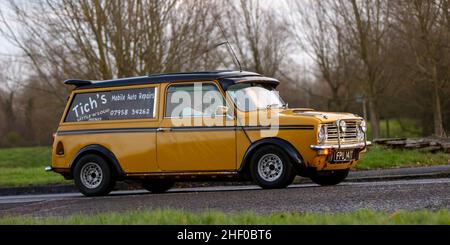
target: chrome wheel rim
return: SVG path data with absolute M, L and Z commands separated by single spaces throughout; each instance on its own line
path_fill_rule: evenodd
M 101 184 L 103 177 L 102 169 L 101 168 L 97 163 L 93 162 L 89 162 L 82 167 L 80 175 L 82 184 L 86 187 L 90 189 L 92 189 L 96 188 Z
M 270 182 L 272 182 L 280 178 L 281 175 L 283 171 L 283 165 L 282 161 L 279 156 L 278 156 L 274 154 L 267 154 L 263 156 L 259 159 L 258 166 L 258 172 L 260 177 L 264 180 Z

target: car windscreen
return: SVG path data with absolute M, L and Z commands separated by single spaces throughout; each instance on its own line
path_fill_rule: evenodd
M 279 108 L 284 107 L 285 103 L 280 96 L 278 91 L 269 84 L 255 83 L 241 83 L 230 86 L 227 90 L 227 93 L 231 98 L 240 111 L 251 111 L 259 109 L 275 108 Z

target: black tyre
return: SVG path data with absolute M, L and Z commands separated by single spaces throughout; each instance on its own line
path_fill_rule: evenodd
M 261 187 L 265 189 L 282 188 L 286 187 L 292 183 L 294 179 L 296 174 L 291 162 L 289 158 L 285 152 L 281 148 L 274 146 L 270 145 L 268 146 L 264 146 L 257 150 L 254 154 L 251 160 L 250 173 L 253 181 Z
M 346 170 L 326 171 L 321 172 L 317 172 L 311 176 L 311 180 L 315 183 L 320 185 L 323 186 L 337 185 L 341 182 L 348 176 L 349 171 L 348 169 Z
M 142 187 L 152 193 L 163 193 L 165 192 L 174 186 L 174 182 L 169 180 L 146 180 L 142 182 Z
M 82 157 L 77 161 L 74 170 L 74 180 L 75 184 L 81 193 L 87 196 L 99 196 L 106 195 L 112 191 L 115 185 L 115 180 L 112 172 L 110 167 L 105 159 L 97 155 L 93 154 L 89 154 Z

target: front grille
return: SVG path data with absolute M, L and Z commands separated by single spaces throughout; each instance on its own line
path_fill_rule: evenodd
M 344 120 L 346 123 L 346 130 L 344 133 L 341 129 L 339 133 L 340 137 L 338 141 L 338 127 L 336 123 L 336 122 L 328 123 L 324 124 L 327 126 L 328 135 L 328 139 L 326 141 L 327 144 L 338 144 L 339 140 L 341 144 L 352 143 L 358 143 L 357 134 L 357 121 L 353 120 Z

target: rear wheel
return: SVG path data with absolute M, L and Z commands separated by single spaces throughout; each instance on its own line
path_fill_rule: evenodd
M 146 180 L 142 182 L 142 187 L 152 193 L 163 193 L 165 192 L 174 186 L 175 183 L 173 181 L 165 180 Z
M 253 156 L 251 160 L 250 172 L 254 182 L 263 188 L 269 189 L 272 188 L 284 188 L 291 184 L 296 176 L 295 171 L 289 158 L 283 150 L 278 147 L 269 145 L 270 146 L 264 146 L 257 150 Z
M 346 170 L 326 171 L 314 173 L 311 177 L 311 179 L 313 182 L 322 186 L 338 185 L 341 182 L 348 176 L 349 171 L 348 169 Z
M 115 184 L 115 180 L 112 172 L 108 164 L 105 159 L 97 155 L 93 154 L 89 154 L 82 157 L 78 160 L 75 166 L 74 171 L 74 180 L 75 184 L 82 194 L 86 196 L 100 196 L 109 194 L 113 189 Z

